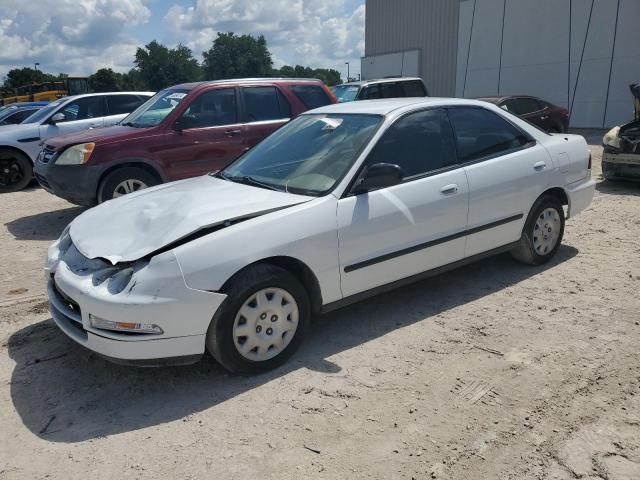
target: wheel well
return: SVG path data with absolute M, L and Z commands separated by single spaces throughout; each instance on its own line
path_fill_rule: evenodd
M 292 257 L 282 256 L 275 256 L 259 260 L 243 268 L 241 271 L 257 264 L 267 264 L 279 267 L 294 275 L 302 284 L 309 295 L 312 311 L 315 315 L 320 312 L 322 305 L 322 296 L 320 286 L 316 276 L 313 272 L 306 264 L 299 260 Z M 227 280 L 221 290 L 224 290 L 229 281 Z
M 119 163 L 110 167 L 106 170 L 102 174 L 98 183 L 99 187 L 100 188 L 105 178 L 114 171 L 123 168 L 132 167 L 139 168 L 146 171 L 151 174 L 155 177 L 161 182 L 163 182 L 163 178 L 157 170 L 149 164 L 142 162 L 130 161 L 132 162 Z
M 0 146 L 0 152 L 5 151 L 9 151 L 16 152 L 20 154 L 25 156 L 27 158 L 33 163 L 33 161 L 28 154 L 18 148 L 11 146 Z
M 555 197 L 560 201 L 562 205 L 567 205 L 569 204 L 569 200 L 567 194 L 562 188 L 556 187 L 548 190 L 543 193 L 543 195 L 550 195 Z
M 115 171 L 122 168 L 133 167 L 142 169 L 149 173 L 158 179 L 161 184 L 164 180 L 158 171 L 153 167 L 147 163 L 143 162 L 130 161 L 130 162 L 119 163 L 108 168 L 101 175 L 97 185 L 97 189 L 96 194 L 97 198 L 100 199 L 105 178 L 110 174 Z

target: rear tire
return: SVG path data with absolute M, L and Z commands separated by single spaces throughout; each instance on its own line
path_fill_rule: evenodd
M 557 198 L 551 195 L 542 195 L 535 203 L 528 217 L 517 247 L 511 251 L 512 256 L 520 262 L 531 265 L 540 265 L 546 263 L 554 256 L 561 244 L 564 232 L 565 219 L 563 206 Z
M 311 313 L 308 294 L 296 277 L 286 270 L 269 264 L 257 264 L 242 271 L 232 278 L 225 288 L 226 298 L 214 316 L 207 332 L 206 341 L 207 350 L 224 368 L 236 374 L 247 375 L 260 373 L 280 366 L 298 349 L 309 328 Z
M 30 159 L 22 153 L 14 150 L 0 150 L 0 193 L 5 193 L 18 191 L 23 189 L 30 183 L 33 178 L 33 165 Z
M 130 193 L 162 183 L 156 176 L 141 168 L 135 167 L 122 167 L 108 174 L 101 183 L 98 192 L 97 199 L 99 203 Z

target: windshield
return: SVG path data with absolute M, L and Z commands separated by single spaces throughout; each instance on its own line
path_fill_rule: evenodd
M 18 107 L 13 106 L 12 108 L 11 106 L 5 109 L 0 109 L 0 121 L 10 116 L 18 110 Z
M 337 99 L 339 103 L 354 101 L 357 95 L 360 88 L 358 85 L 339 85 L 332 88 L 333 92 Z
M 49 104 L 31 115 L 24 120 L 21 124 L 34 123 L 39 123 L 48 118 L 63 102 L 62 100 L 58 100 Z
M 330 191 L 347 172 L 381 123 L 382 117 L 377 115 L 355 114 L 309 114 L 301 116 L 272 134 L 219 174 L 223 178 L 230 180 L 299 194 L 319 196 Z
M 138 128 L 150 127 L 157 125 L 163 121 L 170 113 L 183 99 L 190 91 L 186 89 L 168 89 L 159 92 L 122 120 L 121 124 Z

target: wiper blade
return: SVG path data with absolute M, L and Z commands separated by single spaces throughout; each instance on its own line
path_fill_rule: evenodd
M 220 176 L 225 179 L 238 183 L 240 183 L 255 186 L 260 188 L 264 188 L 276 191 L 283 191 L 283 190 L 274 186 L 270 184 L 264 183 L 250 176 L 227 176 L 220 172 Z

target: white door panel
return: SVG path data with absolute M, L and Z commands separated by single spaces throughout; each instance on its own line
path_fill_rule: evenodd
M 118 115 L 111 115 L 103 118 L 105 127 L 116 125 L 129 114 L 120 114 Z
M 468 185 L 464 169 L 459 169 L 411 181 L 392 187 L 341 199 L 338 204 L 338 235 L 339 239 L 342 292 L 345 297 L 447 264 L 462 259 L 464 255 L 468 208 Z
M 552 162 L 546 150 L 540 144 L 495 158 L 479 162 L 465 167 L 470 189 L 468 228 L 477 232 L 469 235 L 467 239 L 466 256 L 471 256 L 518 240 L 532 204 L 549 183 L 549 175 L 553 168 Z

